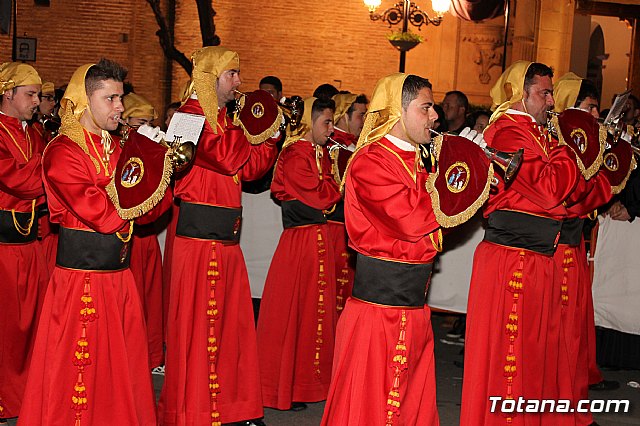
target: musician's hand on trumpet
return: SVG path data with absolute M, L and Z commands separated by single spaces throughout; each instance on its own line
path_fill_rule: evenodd
M 139 126 L 137 130 L 138 133 L 154 141 L 155 142 L 160 143 L 165 140 L 166 134 L 158 126 L 154 127 L 147 124 L 142 124 L 144 125 Z
M 487 145 L 485 141 L 482 133 L 478 133 L 477 131 L 470 128 L 471 127 L 466 127 L 460 132 L 459 136 L 464 137 L 470 140 L 480 147 L 484 149 Z

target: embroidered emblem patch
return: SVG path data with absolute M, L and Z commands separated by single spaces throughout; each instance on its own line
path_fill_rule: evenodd
M 465 162 L 456 162 L 447 169 L 445 176 L 446 180 L 448 189 L 453 193 L 458 193 L 463 191 L 467 186 L 470 179 L 470 170 L 468 166 Z
M 124 166 L 122 170 L 121 178 L 121 182 L 122 186 L 126 188 L 130 188 L 136 185 L 141 181 L 144 174 L 144 167 L 143 163 L 141 159 L 137 157 L 131 157 Z
M 580 153 L 584 154 L 587 149 L 588 142 L 586 132 L 580 128 L 576 128 L 571 132 L 570 136 L 575 146 L 579 149 Z
M 613 172 L 617 171 L 620 165 L 617 156 L 613 153 L 607 153 L 604 157 L 603 162 L 605 166 L 608 170 Z
M 264 106 L 259 102 L 258 102 L 254 104 L 253 105 L 251 109 L 252 115 L 256 118 L 260 118 L 264 115 L 265 111 Z

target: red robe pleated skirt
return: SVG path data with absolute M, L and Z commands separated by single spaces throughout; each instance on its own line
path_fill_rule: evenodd
M 263 417 L 263 411 L 260 387 L 254 318 L 247 272 L 240 246 L 176 236 L 173 247 L 171 292 L 167 328 L 167 343 L 165 379 L 159 407 L 160 424 L 166 426 L 191 426 L 210 425 L 214 422 L 228 423 Z
M 335 353 L 331 385 L 321 425 L 327 426 L 360 425 L 376 425 L 429 426 L 439 424 L 436 402 L 436 387 L 434 353 L 434 344 L 429 307 L 409 309 L 382 306 L 351 298 L 347 302 L 337 327 Z M 398 362 L 401 357 L 406 357 L 406 363 Z
M 336 282 L 336 309 L 339 317 L 344 308 L 346 300 L 351 296 L 355 271 L 355 254 L 348 246 L 345 224 L 340 222 L 328 221 L 327 226 L 328 237 L 334 249 Z
M 169 303 L 171 279 L 171 266 L 173 249 L 179 213 L 179 208 L 174 198 L 171 208 L 170 218 L 167 226 L 165 238 L 165 244 L 163 253 L 162 266 L 163 302 L 163 314 L 164 334 L 164 340 L 166 343 L 166 326 L 168 318 Z
M 148 225 L 135 231 L 132 243 L 130 268 L 135 280 L 139 293 L 145 318 L 147 332 L 149 359 L 150 370 L 165 363 L 163 346 L 164 340 L 163 315 L 163 293 L 162 270 L 162 257 L 157 237 L 152 225 Z
M 560 392 L 560 398 L 573 400 L 572 408 L 576 408 L 579 400 L 588 398 L 589 372 L 589 324 L 595 330 L 593 315 L 593 304 L 591 290 L 591 281 L 583 241 L 579 247 L 559 245 L 554 256 L 556 267 L 557 281 L 561 286 L 561 297 L 560 304 L 561 308 L 560 363 L 560 371 L 566 373 L 559 376 Z M 571 416 L 567 414 L 565 424 L 589 425 L 594 421 L 591 413 L 575 413 L 575 422 L 571 422 Z M 589 323 L 589 306 L 591 306 L 591 320 Z
M 27 244 L 0 244 L 0 418 L 9 418 L 17 416 L 20 410 L 28 374 L 29 362 L 36 333 L 40 311 L 43 301 L 47 283 L 48 274 L 42 249 L 37 241 Z
M 560 425 L 557 415 L 525 413 L 491 413 L 489 396 L 518 399 L 557 399 L 559 394 L 558 374 L 569 374 L 559 371 L 560 320 L 560 288 L 554 285 L 555 267 L 553 257 L 482 241 L 475 252 L 468 304 L 461 417 L 461 425 L 467 426 L 492 425 L 506 425 L 509 420 L 515 425 Z
M 55 266 L 57 250 L 59 226 L 58 224 L 52 224 L 49 220 L 49 215 L 39 218 L 39 227 L 38 231 L 41 236 L 40 244 L 42 247 L 44 256 L 46 260 L 47 269 L 48 273 L 47 277 L 51 275 Z
M 258 322 L 258 343 L 260 350 L 260 373 L 264 406 L 285 410 L 291 407 L 292 402 L 316 402 L 326 399 L 331 377 L 336 324 L 335 287 L 334 258 L 333 247 L 327 243 L 327 225 L 308 225 L 284 230 L 272 260 L 265 284 Z
M 48 286 L 34 348 L 24 401 L 19 420 L 20 426 L 105 426 L 114 424 L 148 426 L 156 426 L 155 400 L 148 363 L 147 340 L 143 312 L 133 276 L 129 269 L 116 272 L 93 272 L 64 269 L 56 266 Z

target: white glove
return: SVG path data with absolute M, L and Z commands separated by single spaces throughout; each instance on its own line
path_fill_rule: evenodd
M 144 124 L 139 127 L 137 131 L 140 134 L 158 143 L 165 139 L 165 132 L 161 131 L 160 127 L 152 127 L 148 124 Z
M 465 127 L 460 133 L 459 136 L 466 138 L 470 140 L 481 147 L 481 148 L 485 148 L 487 145 L 483 138 L 483 134 L 478 132 L 474 130 L 469 127 Z

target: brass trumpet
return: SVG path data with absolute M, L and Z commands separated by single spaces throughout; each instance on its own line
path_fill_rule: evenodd
M 504 183 L 507 184 L 516 174 L 523 160 L 524 148 L 521 148 L 514 152 L 505 152 L 486 146 L 481 148 L 489 160 L 502 169 L 504 173 Z M 497 186 L 499 182 L 498 179 L 494 176 L 491 183 L 492 186 Z M 432 129 L 430 129 L 432 133 L 441 136 L 445 135 Z
M 60 126 L 61 128 L 61 122 L 60 118 L 54 117 L 49 115 L 45 115 L 43 118 L 43 128 L 53 136 L 57 136 Z
M 169 156 L 174 172 L 180 172 L 187 168 L 190 165 L 194 158 L 195 150 L 195 144 L 191 141 L 182 142 L 181 137 L 176 136 L 173 142 L 170 143 L 162 139 L 158 142 L 163 146 L 169 150 Z M 123 131 L 121 143 L 122 147 L 127 140 L 130 131 L 137 131 L 137 129 L 127 123 L 118 116 L 113 118 L 123 126 Z
M 289 124 L 290 129 L 292 130 L 298 127 L 302 118 L 304 107 L 304 100 L 299 96 L 293 96 L 288 98 L 284 97 L 278 101 L 274 99 L 274 103 L 280 108 L 283 113 L 285 118 L 285 122 L 280 128 L 281 131 L 285 130 L 287 124 Z M 241 97 L 247 96 L 247 94 L 243 92 L 234 89 L 234 92 Z M 235 113 L 239 113 L 240 103 L 236 101 L 236 108 Z

